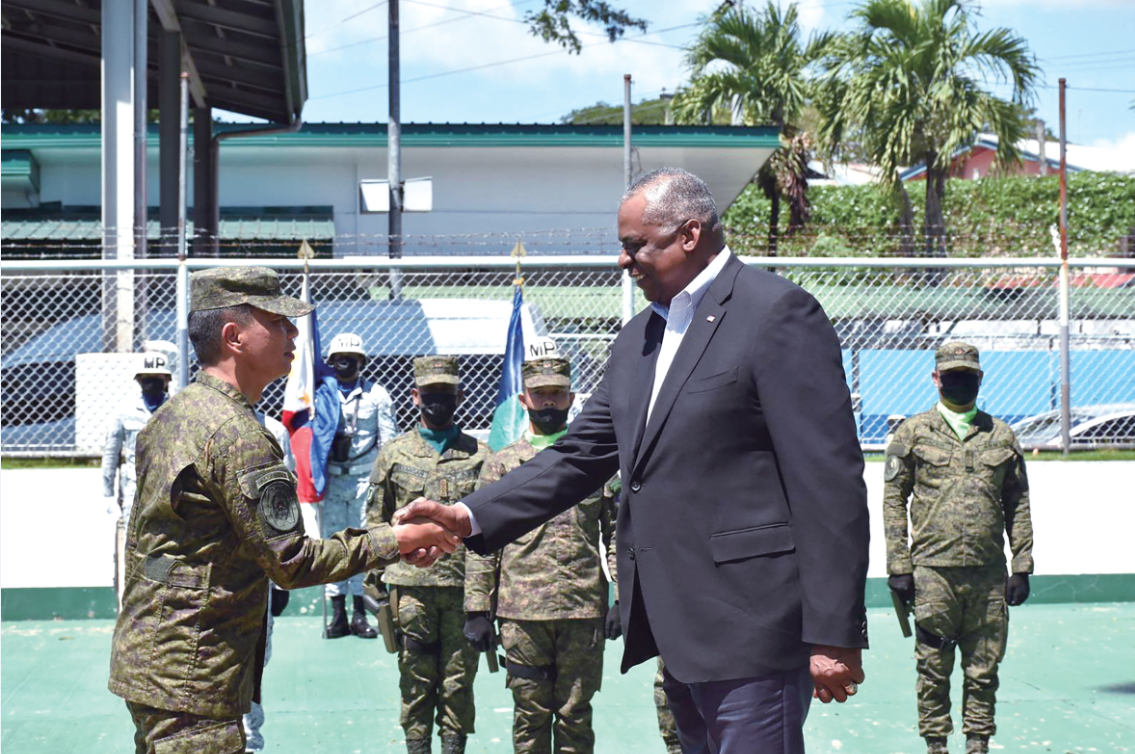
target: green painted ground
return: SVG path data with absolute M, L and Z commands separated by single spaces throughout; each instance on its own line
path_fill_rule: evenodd
M 1135 752 L 1135 603 L 1083 605 L 1033 605 L 1013 609 L 1009 654 L 1003 666 L 995 752 Z M 0 745 L 7 754 L 97 754 L 132 750 L 132 728 L 122 702 L 105 690 L 112 622 L 103 620 L 6 622 L 0 625 Z M 404 752 L 397 720 L 398 692 L 395 662 L 377 643 L 348 638 L 331 642 L 320 640 L 317 617 L 285 617 L 277 623 L 273 659 L 266 672 L 265 704 L 268 720 L 265 731 L 269 752 Z M 915 729 L 914 672 L 911 641 L 902 639 L 888 611 L 870 610 L 873 648 L 867 656 L 868 680 L 852 704 L 813 707 L 806 729 L 810 752 L 849 754 L 919 754 L 923 750 Z M 597 753 L 663 752 L 656 730 L 651 691 L 653 666 L 641 666 L 625 676 L 617 675 L 618 648 L 612 643 L 606 657 L 606 686 L 596 699 Z M 477 679 L 478 733 L 470 742 L 469 754 L 510 752 L 511 699 L 503 685 L 503 675 L 489 675 L 483 666 Z M 963 744 L 958 735 L 951 739 L 951 750 L 960 754 Z

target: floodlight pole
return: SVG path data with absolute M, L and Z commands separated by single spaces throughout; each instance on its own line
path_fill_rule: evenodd
M 1071 401 L 1070 339 L 1069 328 L 1070 290 L 1068 255 L 1066 155 L 1066 114 L 1065 101 L 1066 79 L 1059 78 L 1060 155 L 1059 179 L 1060 193 L 1060 248 L 1061 262 L 1059 282 L 1059 325 L 1061 392 L 1061 440 L 1062 452 L 1066 456 L 1070 453 Z
M 388 85 L 389 97 L 388 112 L 388 179 L 390 195 L 388 222 L 389 257 L 395 259 L 402 258 L 402 218 L 403 196 L 401 183 L 400 72 L 400 43 L 399 0 L 388 0 Z M 390 270 L 389 293 L 391 300 L 401 300 L 402 277 L 400 268 Z

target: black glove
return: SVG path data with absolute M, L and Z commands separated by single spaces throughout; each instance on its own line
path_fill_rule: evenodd
M 288 603 L 290 598 L 290 592 L 273 586 L 270 589 L 270 610 L 273 617 L 278 617 L 282 614 Z
M 490 652 L 493 647 L 493 627 L 487 612 L 475 612 L 466 614 L 466 621 L 463 628 L 463 634 L 477 652 Z
M 913 574 L 899 574 L 897 575 L 891 575 L 888 579 L 888 587 L 897 594 L 901 601 L 905 604 L 910 604 L 914 602 L 915 596 L 915 590 Z
M 1006 601 L 1009 606 L 1018 606 L 1024 603 L 1028 599 L 1030 592 L 1028 574 L 1024 573 L 1015 573 L 1008 578 L 1006 589 Z
M 605 619 L 604 626 L 604 632 L 607 639 L 612 640 L 618 639 L 622 634 L 621 621 L 619 611 L 619 604 L 616 600 L 609 610 Z

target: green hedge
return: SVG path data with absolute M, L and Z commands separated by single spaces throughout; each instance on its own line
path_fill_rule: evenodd
M 993 256 L 1053 256 L 1055 252 L 1049 228 L 1059 220 L 1059 176 L 1042 178 L 1021 176 L 948 181 L 944 204 L 950 256 L 966 257 Z M 878 186 L 818 186 L 808 190 L 813 212 L 811 222 L 794 237 L 781 237 L 779 252 L 785 256 L 887 256 L 899 253 L 898 210 L 886 191 Z M 1135 232 L 1135 177 L 1108 173 L 1081 172 L 1068 175 L 1069 252 L 1073 257 L 1108 256 L 1119 253 L 1121 239 Z M 768 228 L 769 204 L 757 186 L 750 185 L 724 214 L 732 248 L 752 253 L 764 253 Z M 925 198 L 925 183 L 916 181 L 906 184 L 915 213 L 916 251 Z M 786 202 L 781 201 L 780 232 L 787 232 L 788 212 Z

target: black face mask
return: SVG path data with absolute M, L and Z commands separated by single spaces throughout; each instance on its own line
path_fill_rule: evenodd
M 348 383 L 356 379 L 359 373 L 359 362 L 356 358 L 345 355 L 335 355 L 329 361 L 329 365 L 335 372 L 338 379 L 344 383 Z
M 143 394 L 152 399 L 157 399 L 164 395 L 166 391 L 166 381 L 159 377 L 142 377 L 138 379 Z
M 561 409 L 553 407 L 549 407 L 538 410 L 528 409 L 528 415 L 533 424 L 537 427 L 542 434 L 548 435 L 560 430 L 566 425 L 569 408 Z
M 423 417 L 434 427 L 443 428 L 449 425 L 454 415 L 457 405 L 457 395 L 450 393 L 420 393 L 421 404 L 420 410 Z
M 943 398 L 950 403 L 959 406 L 964 406 L 974 402 L 978 394 L 981 375 L 975 372 L 964 370 L 941 372 L 939 376 L 941 382 L 940 393 Z

